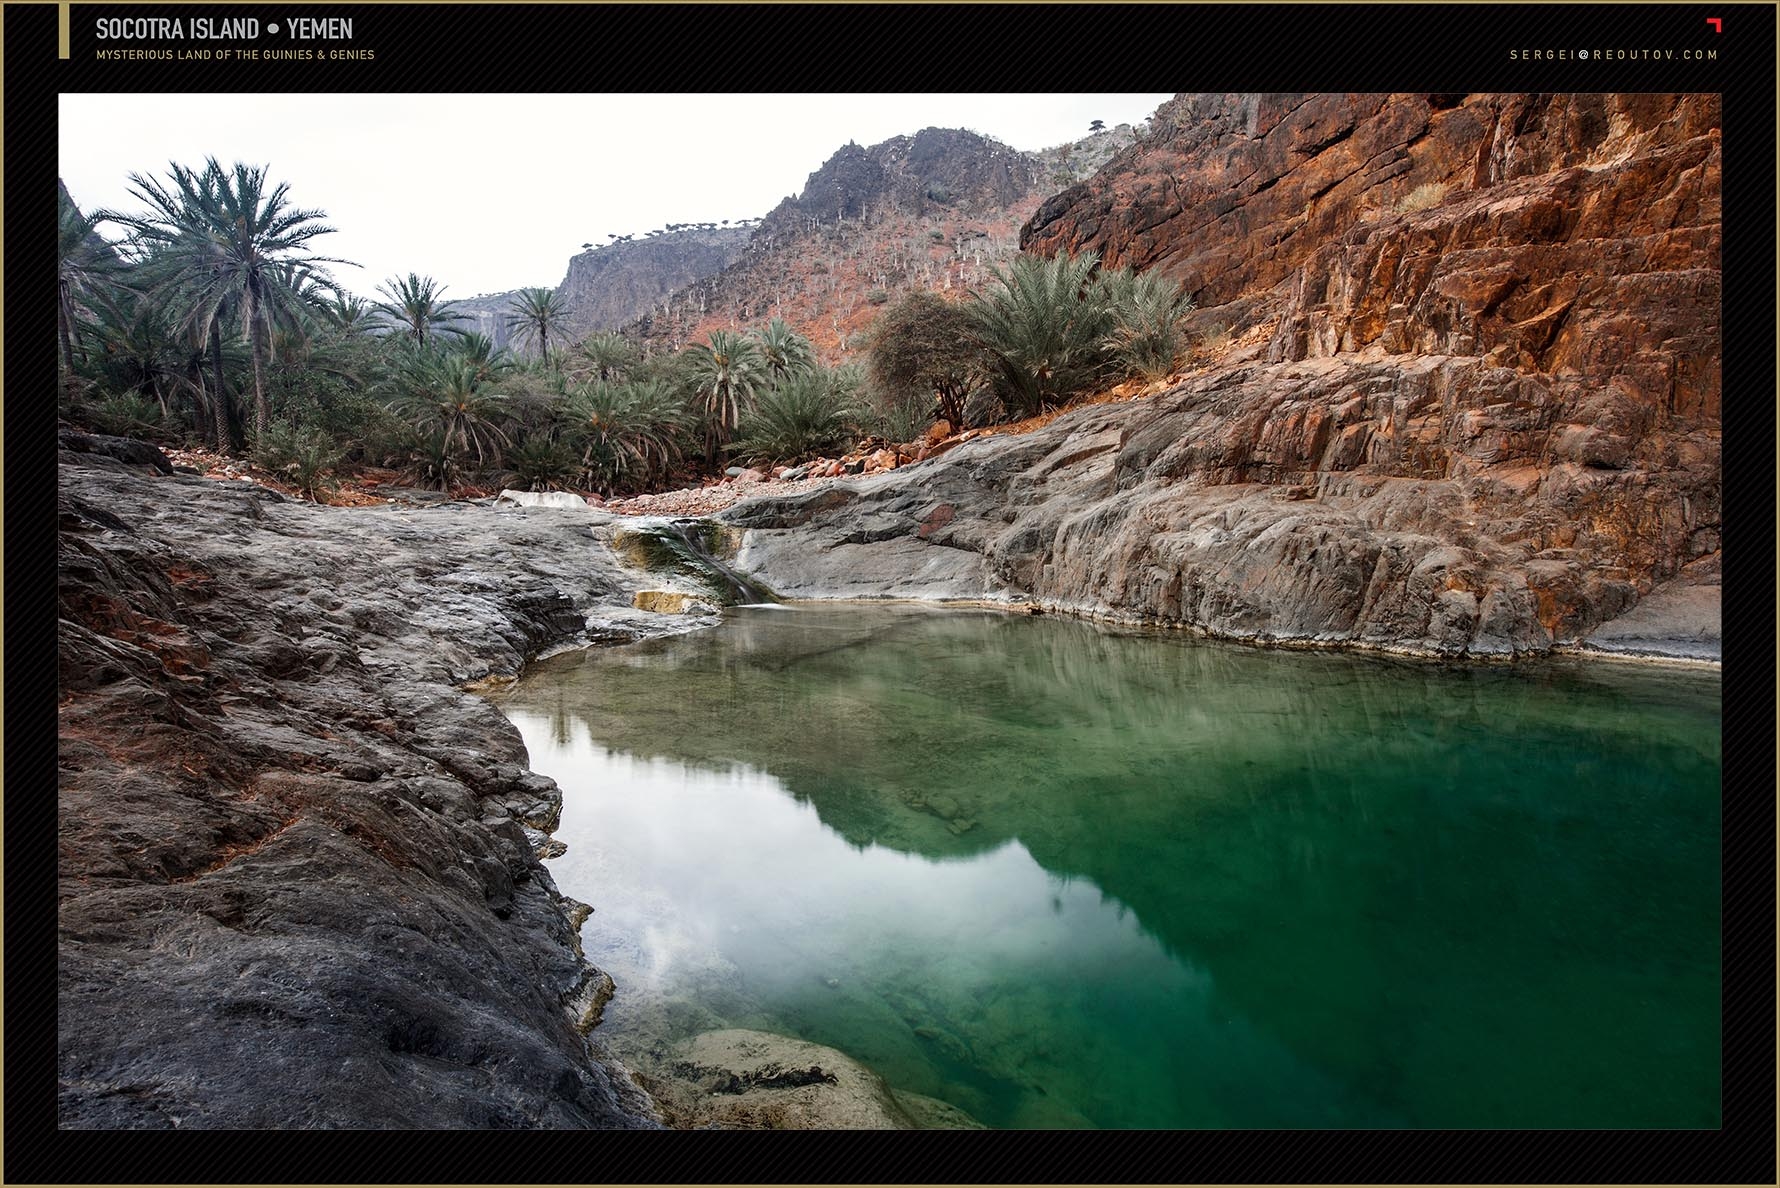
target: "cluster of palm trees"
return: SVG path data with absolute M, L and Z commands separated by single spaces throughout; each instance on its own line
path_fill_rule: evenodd
M 834 445 L 855 429 L 850 401 L 857 375 L 817 368 L 809 341 L 778 320 L 754 334 L 722 332 L 692 350 L 648 361 L 616 333 L 597 333 L 570 347 L 565 302 L 550 288 L 521 289 L 504 311 L 519 350 L 510 352 L 466 328 L 468 317 L 435 278 L 414 273 L 386 279 L 370 300 L 346 293 L 328 271 L 342 260 L 316 253 L 314 243 L 332 230 L 323 212 L 294 205 L 287 186 L 269 182 L 266 169 L 208 160 L 199 168 L 174 165 L 166 178 L 130 175 L 135 210 L 81 213 L 63 190 L 59 199 L 59 331 L 64 411 L 108 430 L 198 442 L 225 453 L 249 450 L 309 496 L 325 490 L 328 471 L 346 463 L 403 466 L 414 482 L 440 487 L 476 482 L 621 491 L 660 485 L 678 467 Z M 126 232 L 115 244 L 97 233 L 107 223 Z
M 683 469 L 713 471 L 731 460 L 784 461 L 837 448 L 865 430 L 902 439 L 925 425 L 886 397 L 906 389 L 937 392 L 954 422 L 968 390 L 991 392 L 1009 412 L 1035 411 L 1119 373 L 1163 374 L 1180 357 L 1180 318 L 1190 304 L 1177 287 L 1152 276 L 1098 268 L 1095 258 L 1017 259 L 987 291 L 955 306 L 928 296 L 924 306 L 892 309 L 913 332 L 877 336 L 872 400 L 865 401 L 860 367 L 819 367 L 810 341 L 779 318 L 752 332 L 721 330 L 679 354 L 644 358 L 618 333 L 596 333 L 571 346 L 564 301 L 550 288 L 521 289 L 505 310 L 518 353 L 464 328 L 467 317 L 434 278 L 413 273 L 385 280 L 372 301 L 344 292 L 313 245 L 332 230 L 323 211 L 296 206 L 262 168 L 211 160 L 198 169 L 174 165 L 167 177 L 129 176 L 138 210 L 81 213 L 63 190 L 59 208 L 58 326 L 65 412 L 106 429 L 198 441 L 224 453 L 252 449 L 311 496 L 325 487 L 326 471 L 344 463 L 404 466 L 415 481 L 441 487 L 470 482 L 619 491 L 649 489 Z M 110 243 L 95 230 L 107 223 L 123 228 L 125 238 Z M 899 350 L 903 367 L 881 365 Z
M 705 342 L 677 354 L 644 361 L 620 334 L 593 333 L 571 350 L 551 354 L 547 365 L 524 365 L 473 334 L 451 352 L 415 356 L 415 366 L 402 376 L 392 407 L 418 432 L 429 434 L 421 481 L 448 484 L 470 469 L 501 468 L 506 481 L 531 489 L 574 488 L 609 493 L 653 489 L 700 455 L 711 470 L 730 456 L 760 461 L 787 460 L 840 445 L 858 432 L 864 415 L 852 401 L 859 382 L 859 370 L 819 368 L 808 340 L 777 319 L 756 333 L 717 331 Z

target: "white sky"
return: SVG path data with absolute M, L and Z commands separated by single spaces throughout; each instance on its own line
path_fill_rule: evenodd
M 140 208 L 127 192 L 129 172 L 165 177 L 169 162 L 196 165 L 207 155 L 269 166 L 272 180 L 289 182 L 292 204 L 324 210 L 338 233 L 311 241 L 316 252 L 362 264 L 333 270 L 345 287 L 367 296 L 388 276 L 412 271 L 437 278 L 454 298 L 559 282 L 582 243 L 605 244 L 609 233 L 638 235 L 667 224 L 763 216 L 849 139 L 865 146 L 929 126 L 966 127 L 1029 152 L 1078 139 L 1095 118 L 1112 125 L 1146 119 L 1170 94 L 1122 94 L 328 95 L 63 94 L 59 99 L 59 171 L 80 208 Z

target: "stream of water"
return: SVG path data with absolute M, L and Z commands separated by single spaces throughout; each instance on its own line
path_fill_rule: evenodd
M 1711 1127 L 1719 1124 L 1720 683 L 1716 673 L 1576 661 L 1458 668 L 1353 655 L 1270 651 L 1047 618 L 842 604 L 733 610 L 719 630 L 558 657 L 537 665 L 500 701 L 525 738 L 533 766 L 564 787 L 558 885 L 597 909 L 582 931 L 588 956 L 618 983 L 601 1033 L 637 1060 L 705 1029 L 747 1026 L 838 1047 L 898 1088 L 945 1100 L 996 1127 Z

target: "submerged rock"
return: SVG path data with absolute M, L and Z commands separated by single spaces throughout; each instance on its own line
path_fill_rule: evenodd
M 980 1125 L 959 1109 L 930 1098 L 891 1091 L 876 1074 L 835 1049 L 781 1035 L 751 1030 L 727 1029 L 702 1033 L 674 1047 L 660 1068 L 646 1079 L 676 1126 L 687 1128 L 758 1129 L 981 1129 Z

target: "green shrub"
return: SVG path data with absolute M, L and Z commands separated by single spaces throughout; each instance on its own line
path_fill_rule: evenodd
M 933 422 L 930 414 L 933 402 L 929 395 L 889 392 L 875 388 L 870 395 L 861 427 L 865 431 L 898 443 L 912 442 L 922 437 Z
M 1195 305 L 1181 286 L 1154 272 L 1135 274 L 1123 269 L 1103 275 L 1102 281 L 1109 299 L 1114 323 L 1104 343 L 1125 374 L 1157 379 L 1171 373 L 1185 351 L 1180 321 Z
M 1106 337 L 1114 324 L 1109 296 L 1095 276 L 1099 257 L 1090 252 L 1072 258 L 1061 255 L 1048 260 L 1027 256 L 1016 257 L 1008 268 L 995 270 L 995 283 L 968 303 L 978 339 L 986 349 L 992 388 L 1014 416 L 1033 415 L 1101 381 L 1110 372 Z
M 664 475 L 680 456 L 679 433 L 686 418 L 684 401 L 665 381 L 645 381 L 624 384 L 590 383 L 576 386 L 569 394 L 563 410 L 565 436 L 578 452 L 578 474 L 583 483 L 604 493 L 645 487 Z
M 318 430 L 273 421 L 255 443 L 252 456 L 255 463 L 291 486 L 305 499 L 318 502 L 320 493 L 334 488 L 330 473 L 344 460 L 345 453 L 330 435 Z
M 509 485 L 518 489 L 532 491 L 560 490 L 569 488 L 580 469 L 580 459 L 568 445 L 543 434 L 536 434 L 510 449 L 507 454 Z
M 139 436 L 159 426 L 161 422 L 161 409 L 157 402 L 133 393 L 110 395 L 93 404 L 88 411 L 88 418 L 95 428 L 104 433 L 122 436 Z
M 867 301 L 874 306 L 880 306 L 886 304 L 889 300 L 889 293 L 884 288 L 874 288 L 867 293 Z

